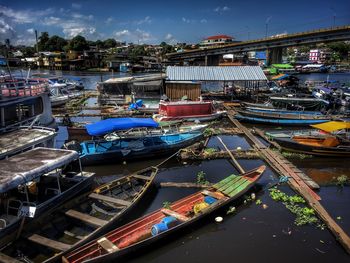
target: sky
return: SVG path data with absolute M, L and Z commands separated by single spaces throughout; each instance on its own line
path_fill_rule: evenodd
M 34 45 L 35 39 L 34 31 L 43 32 L 48 32 L 50 36 L 55 35 L 70 39 L 79 34 L 90 40 L 113 38 L 117 40 L 142 44 L 158 44 L 163 41 L 171 44 L 180 43 L 198 43 L 206 37 L 219 34 L 229 35 L 238 40 L 257 39 L 265 36 L 267 30 L 268 35 L 298 32 L 335 26 L 350 25 L 350 0 L 294 0 L 290 1 L 276 0 L 182 0 L 171 1 L 163 0 L 125 0 L 121 1 L 89 0 L 74 1 L 58 0 L 0 0 L 0 43 L 9 38 L 12 44 Z

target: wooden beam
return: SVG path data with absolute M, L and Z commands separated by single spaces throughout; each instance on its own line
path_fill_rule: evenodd
M 93 193 L 92 193 L 88 196 L 91 198 L 107 202 L 114 203 L 114 204 L 126 206 L 130 206 L 132 203 L 128 201 L 116 198 L 109 196 Z
M 0 262 L 13 263 L 23 263 L 23 262 L 9 256 L 3 253 L 0 253 Z
M 165 214 L 165 215 L 172 216 L 178 219 L 179 220 L 185 222 L 183 221 L 188 221 L 189 219 L 189 218 L 176 212 L 169 209 L 167 209 L 163 208 L 162 210 L 161 208 L 161 212 Z
M 132 177 L 139 179 L 148 181 L 152 179 L 151 178 L 147 176 L 139 175 L 132 175 Z
M 41 236 L 37 234 L 34 234 L 28 238 L 29 240 L 39 244 L 50 248 L 54 250 L 65 251 L 71 248 L 71 245 L 67 244 L 54 240 Z
M 218 200 L 223 198 L 224 196 L 225 195 L 216 192 L 212 192 L 207 190 L 203 190 L 201 193 L 204 195 L 210 196 L 215 198 L 218 199 Z
M 100 227 L 108 223 L 108 221 L 100 219 L 78 211 L 70 209 L 71 210 L 66 211 L 66 215 L 76 219 L 80 220 L 96 227 Z
M 108 239 L 105 237 L 101 237 L 103 238 L 100 238 L 97 242 L 101 247 L 109 253 L 112 253 L 119 250 L 119 248 L 113 243 Z
M 219 136 L 217 137 L 218 139 L 224 147 L 230 156 L 232 160 L 234 163 L 234 164 L 238 170 L 239 170 L 240 174 L 244 174 L 245 172 L 244 170 L 240 165 L 231 152 L 223 142 L 221 138 Z

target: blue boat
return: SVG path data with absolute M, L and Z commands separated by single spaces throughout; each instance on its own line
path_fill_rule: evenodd
M 116 132 L 136 128 L 148 128 L 151 130 L 158 127 L 158 123 L 148 118 L 117 118 L 113 119 L 109 119 L 92 124 L 86 126 L 88 133 L 93 136 L 103 136 L 95 140 L 85 141 L 80 144 L 80 152 L 81 162 L 85 165 L 93 165 L 105 163 L 116 163 L 128 160 L 133 160 L 156 157 L 173 153 L 180 149 L 188 146 L 202 139 L 203 135 L 202 130 L 191 130 L 184 132 L 173 132 L 164 134 L 159 132 L 155 133 L 150 132 L 146 133 L 135 133 L 131 136 L 126 136 L 122 133 L 120 137 L 115 136 Z M 109 136 L 112 131 L 114 136 Z
M 236 114 L 235 116 L 238 120 L 246 122 L 256 123 L 263 124 L 274 124 L 290 126 L 308 126 L 313 124 L 317 124 L 327 122 L 331 119 L 285 119 L 279 118 L 281 119 L 273 118 L 265 118 L 259 117 L 245 116 L 240 114 Z

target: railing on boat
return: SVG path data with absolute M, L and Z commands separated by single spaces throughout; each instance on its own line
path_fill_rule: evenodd
M 25 97 L 36 96 L 41 94 L 47 92 L 48 88 L 47 84 L 43 83 L 33 84 L 25 84 L 22 86 L 17 85 L 23 83 L 5 82 L 0 82 L 0 100 L 9 99 L 17 97 Z

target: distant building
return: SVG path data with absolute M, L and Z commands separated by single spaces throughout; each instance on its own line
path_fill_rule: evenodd
M 309 55 L 309 60 L 312 62 L 318 62 L 320 58 L 320 50 L 316 49 L 312 50 L 310 50 Z
M 309 60 L 312 62 L 323 63 L 330 59 L 331 55 L 331 52 L 329 50 L 325 49 L 313 49 L 315 50 L 310 50 L 309 55 Z
M 234 38 L 230 36 L 226 35 L 214 35 L 216 36 L 211 36 L 204 39 L 200 44 L 200 48 L 209 48 L 229 44 L 234 42 L 233 40 Z

